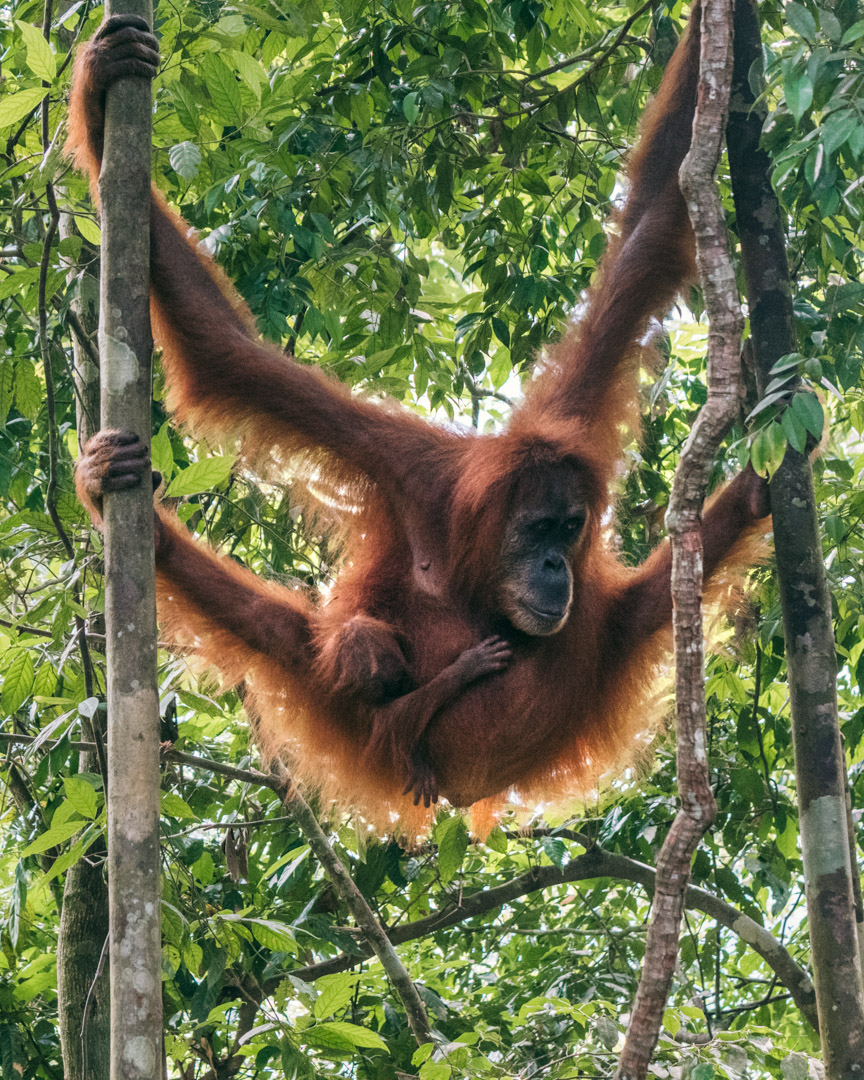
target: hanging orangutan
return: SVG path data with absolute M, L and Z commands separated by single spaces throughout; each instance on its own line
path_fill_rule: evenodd
M 295 776 L 331 799 L 349 802 L 385 828 L 400 814 L 407 828 L 420 824 L 440 794 L 456 806 L 476 805 L 475 826 L 485 829 L 508 791 L 529 799 L 583 791 L 633 759 L 649 722 L 653 675 L 668 653 L 672 612 L 668 542 L 634 570 L 621 565 L 604 524 L 625 432 L 637 422 L 637 373 L 651 319 L 662 316 L 694 272 L 694 244 L 677 172 L 690 143 L 699 63 L 699 4 L 668 68 L 628 165 L 629 193 L 581 318 L 549 352 L 505 431 L 489 435 L 445 428 L 397 407 L 368 402 L 313 367 L 294 362 L 255 335 L 251 313 L 215 265 L 200 251 L 188 226 L 153 192 L 151 224 L 152 317 L 175 417 L 199 436 L 239 438 L 250 460 L 266 454 L 335 489 L 353 508 L 345 517 L 346 553 L 340 576 L 326 601 L 263 579 L 195 541 L 165 506 L 155 505 L 156 561 L 161 625 L 168 640 L 217 667 L 230 685 L 242 682 L 264 754 L 286 754 Z M 117 15 L 106 21 L 78 58 L 70 106 L 70 148 L 95 187 L 101 161 L 104 92 L 117 78 L 156 76 L 158 44 L 141 18 Z M 704 569 L 710 592 L 720 592 L 723 571 L 746 566 L 768 511 L 767 486 L 749 467 L 714 497 L 704 516 Z M 89 441 L 78 467 L 78 490 L 97 524 L 103 494 L 149 481 L 149 455 L 134 434 L 105 430 Z

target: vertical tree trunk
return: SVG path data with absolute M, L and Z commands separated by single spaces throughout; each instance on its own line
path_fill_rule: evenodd
M 83 446 L 98 429 L 100 410 L 100 388 L 97 350 L 92 345 L 88 348 L 86 342 L 93 342 L 95 333 L 98 329 L 99 275 L 86 267 L 80 270 L 73 263 L 67 274 L 67 285 L 78 290 L 70 306 L 75 322 L 72 335 L 77 430 L 79 446 Z M 61 239 L 78 235 L 74 228 L 72 214 L 61 213 L 59 231 Z
M 162 1072 L 159 822 L 159 742 L 152 495 L 148 484 L 137 489 L 109 494 L 105 499 L 106 624 L 108 673 L 108 825 L 111 979 L 111 1080 L 153 1080 Z M 131 77 L 112 86 L 107 94 L 104 157 L 99 183 L 103 234 L 99 350 L 102 363 L 102 427 L 132 429 L 146 445 L 150 439 L 152 342 L 149 321 L 149 208 L 151 125 L 151 96 L 148 81 Z M 106 14 L 138 14 L 152 22 L 149 0 L 122 0 L 115 6 L 109 3 Z
M 789 448 L 771 484 L 777 567 L 783 612 L 810 937 L 823 1054 L 829 1080 L 864 1076 L 864 1001 L 851 873 L 851 857 L 846 820 L 846 775 L 837 714 L 835 645 L 810 464 L 807 457 Z M 746 280 L 754 355 L 760 393 L 764 393 L 773 363 L 796 348 L 792 303 L 792 287 L 786 256 L 783 213 L 770 182 L 770 161 L 759 145 L 765 110 L 755 104 L 753 82 L 762 55 L 758 16 L 752 0 L 736 0 L 736 63 L 728 141 L 734 201 Z
M 108 924 L 108 898 L 103 866 L 100 859 L 95 866 L 82 857 L 66 874 L 57 950 L 58 992 L 58 1016 L 65 1080 L 105 1080 L 110 1070 L 110 1006 L 107 946 Z

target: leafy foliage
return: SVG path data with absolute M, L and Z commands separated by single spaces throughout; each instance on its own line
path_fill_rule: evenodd
M 368 394 L 388 394 L 427 414 L 491 427 L 506 411 L 540 350 L 576 307 L 600 257 L 622 155 L 677 36 L 681 6 L 515 0 L 408 3 L 404 0 L 208 3 L 158 5 L 163 67 L 155 86 L 155 180 L 196 227 L 251 305 L 263 334 Z M 650 777 L 624 778 L 574 824 L 551 813 L 505 822 L 480 846 L 451 812 L 415 850 L 368 833 L 362 820 L 332 820 L 330 834 L 364 894 L 394 934 L 479 892 L 519 881 L 500 904 L 402 940 L 400 947 L 444 1043 L 418 1049 L 378 965 L 327 960 L 363 958 L 363 945 L 297 830 L 271 792 L 219 773 L 168 762 L 163 779 L 163 978 L 170 1076 L 266 1076 L 473 1077 L 611 1075 L 643 950 L 648 897 L 635 883 L 608 877 L 565 878 L 587 844 L 652 864 L 675 809 L 672 760 L 662 747 Z M 60 1078 L 55 955 L 63 876 L 84 853 L 101 860 L 105 793 L 90 743 L 102 720 L 101 549 L 72 493 L 89 359 L 79 337 L 91 330 L 98 223 L 85 188 L 60 157 L 71 48 L 99 26 L 102 7 L 59 5 L 46 40 L 40 6 L 12 0 L 3 29 L 0 318 L 0 706 L 7 745 L 0 873 L 0 1076 Z M 856 808 L 863 806 L 864 550 L 861 233 L 864 126 L 860 109 L 864 29 L 851 4 L 761 3 L 771 120 L 764 138 L 789 224 L 800 350 L 777 366 L 775 384 L 732 434 L 717 479 L 746 458 L 770 473 L 786 450 L 829 432 L 816 472 L 841 671 L 838 690 Z M 768 572 L 709 668 L 710 755 L 720 817 L 694 863 L 694 881 L 763 924 L 806 966 L 806 932 L 780 610 Z M 768 966 L 731 931 L 691 911 L 657 1062 L 662 1075 L 806 1077 L 814 1034 Z M 325 582 L 338 553 L 284 491 L 264 488 L 170 427 L 157 374 L 153 455 L 188 526 L 261 572 Z M 665 370 L 646 375 L 644 440 L 631 448 L 619 515 L 623 550 L 635 561 L 659 538 L 677 453 L 704 398 L 704 328 L 696 295 L 672 329 Z M 159 671 L 166 700 L 177 695 L 180 748 L 242 769 L 255 759 L 239 704 L 165 654 Z M 50 184 L 73 223 L 50 241 Z M 530 875 L 546 866 L 560 882 L 537 892 Z

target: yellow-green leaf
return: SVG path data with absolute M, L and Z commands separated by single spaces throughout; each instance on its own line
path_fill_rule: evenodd
M 232 456 L 216 455 L 194 463 L 176 475 L 169 486 L 166 494 L 170 497 L 178 497 L 196 494 L 216 488 L 228 481 L 234 461 Z
M 56 76 L 56 58 L 47 41 L 38 27 L 21 20 L 15 20 L 26 46 L 26 64 L 35 75 L 49 82 L 53 81 Z
M 48 92 L 46 88 L 38 87 L 23 90 L 11 95 L 0 103 L 0 129 L 12 126 L 17 123 L 36 108 Z

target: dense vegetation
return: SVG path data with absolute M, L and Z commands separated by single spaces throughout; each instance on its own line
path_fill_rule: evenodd
M 544 343 L 559 331 L 597 267 L 622 156 L 682 26 L 682 5 L 543 0 L 207 2 L 158 6 L 163 69 L 155 85 L 155 182 L 194 225 L 250 303 L 263 334 L 367 393 L 390 395 L 424 413 L 486 428 L 505 415 Z M 191 1077 L 602 1077 L 610 1074 L 638 975 L 649 897 L 643 885 L 675 810 L 674 765 L 662 741 L 650 772 L 623 778 L 591 805 L 516 812 L 482 844 L 472 842 L 460 815 L 445 811 L 431 836 L 412 847 L 370 834 L 361 819 L 330 817 L 331 835 L 361 889 L 392 934 L 446 1043 L 446 1053 L 418 1051 L 377 963 L 315 965 L 364 950 L 316 861 L 273 792 L 209 768 L 168 762 L 163 777 L 163 964 L 168 1076 Z M 102 942 L 75 904 L 97 917 L 103 900 L 103 782 L 92 741 L 102 725 L 101 545 L 74 498 L 72 476 L 80 434 L 96 425 L 93 391 L 99 226 L 84 183 L 61 158 L 71 51 L 100 25 L 102 6 L 5 3 L 0 111 L 0 334 L 0 728 L 3 834 L 0 851 L 0 1077 L 88 1077 L 60 1064 L 56 956 L 65 882 L 64 934 Z M 780 608 L 769 568 L 763 569 L 737 620 L 720 628 L 708 678 L 711 767 L 720 816 L 694 864 L 693 883 L 711 895 L 690 909 L 659 1059 L 660 1075 L 805 1078 L 819 1040 L 777 971 L 743 942 L 734 911 L 718 921 L 713 895 L 765 927 L 805 969 L 808 953 Z M 771 121 L 764 137 L 788 222 L 800 350 L 787 363 L 818 391 L 829 426 L 815 478 L 835 615 L 841 717 L 855 808 L 864 807 L 864 528 L 864 290 L 859 239 L 864 208 L 863 24 L 849 1 L 778 4 L 761 4 Z M 236 470 L 229 450 L 197 446 L 167 421 L 158 371 L 153 416 L 154 460 L 189 527 L 262 573 L 326 584 L 339 552 L 283 491 Z M 658 541 L 678 451 L 704 398 L 704 328 L 697 294 L 671 323 L 664 370 L 645 373 L 643 441 L 631 449 L 617 517 L 623 551 L 636 562 Z M 177 749 L 241 770 L 257 759 L 239 702 L 166 653 L 159 670 L 166 709 L 176 702 Z M 752 392 L 715 472 L 718 481 L 749 457 L 770 472 L 786 449 L 822 432 L 822 413 L 805 394 L 781 411 Z M 101 1000 L 94 990 L 82 1023 L 96 1031 Z M 454 910 L 442 929 L 431 916 Z

